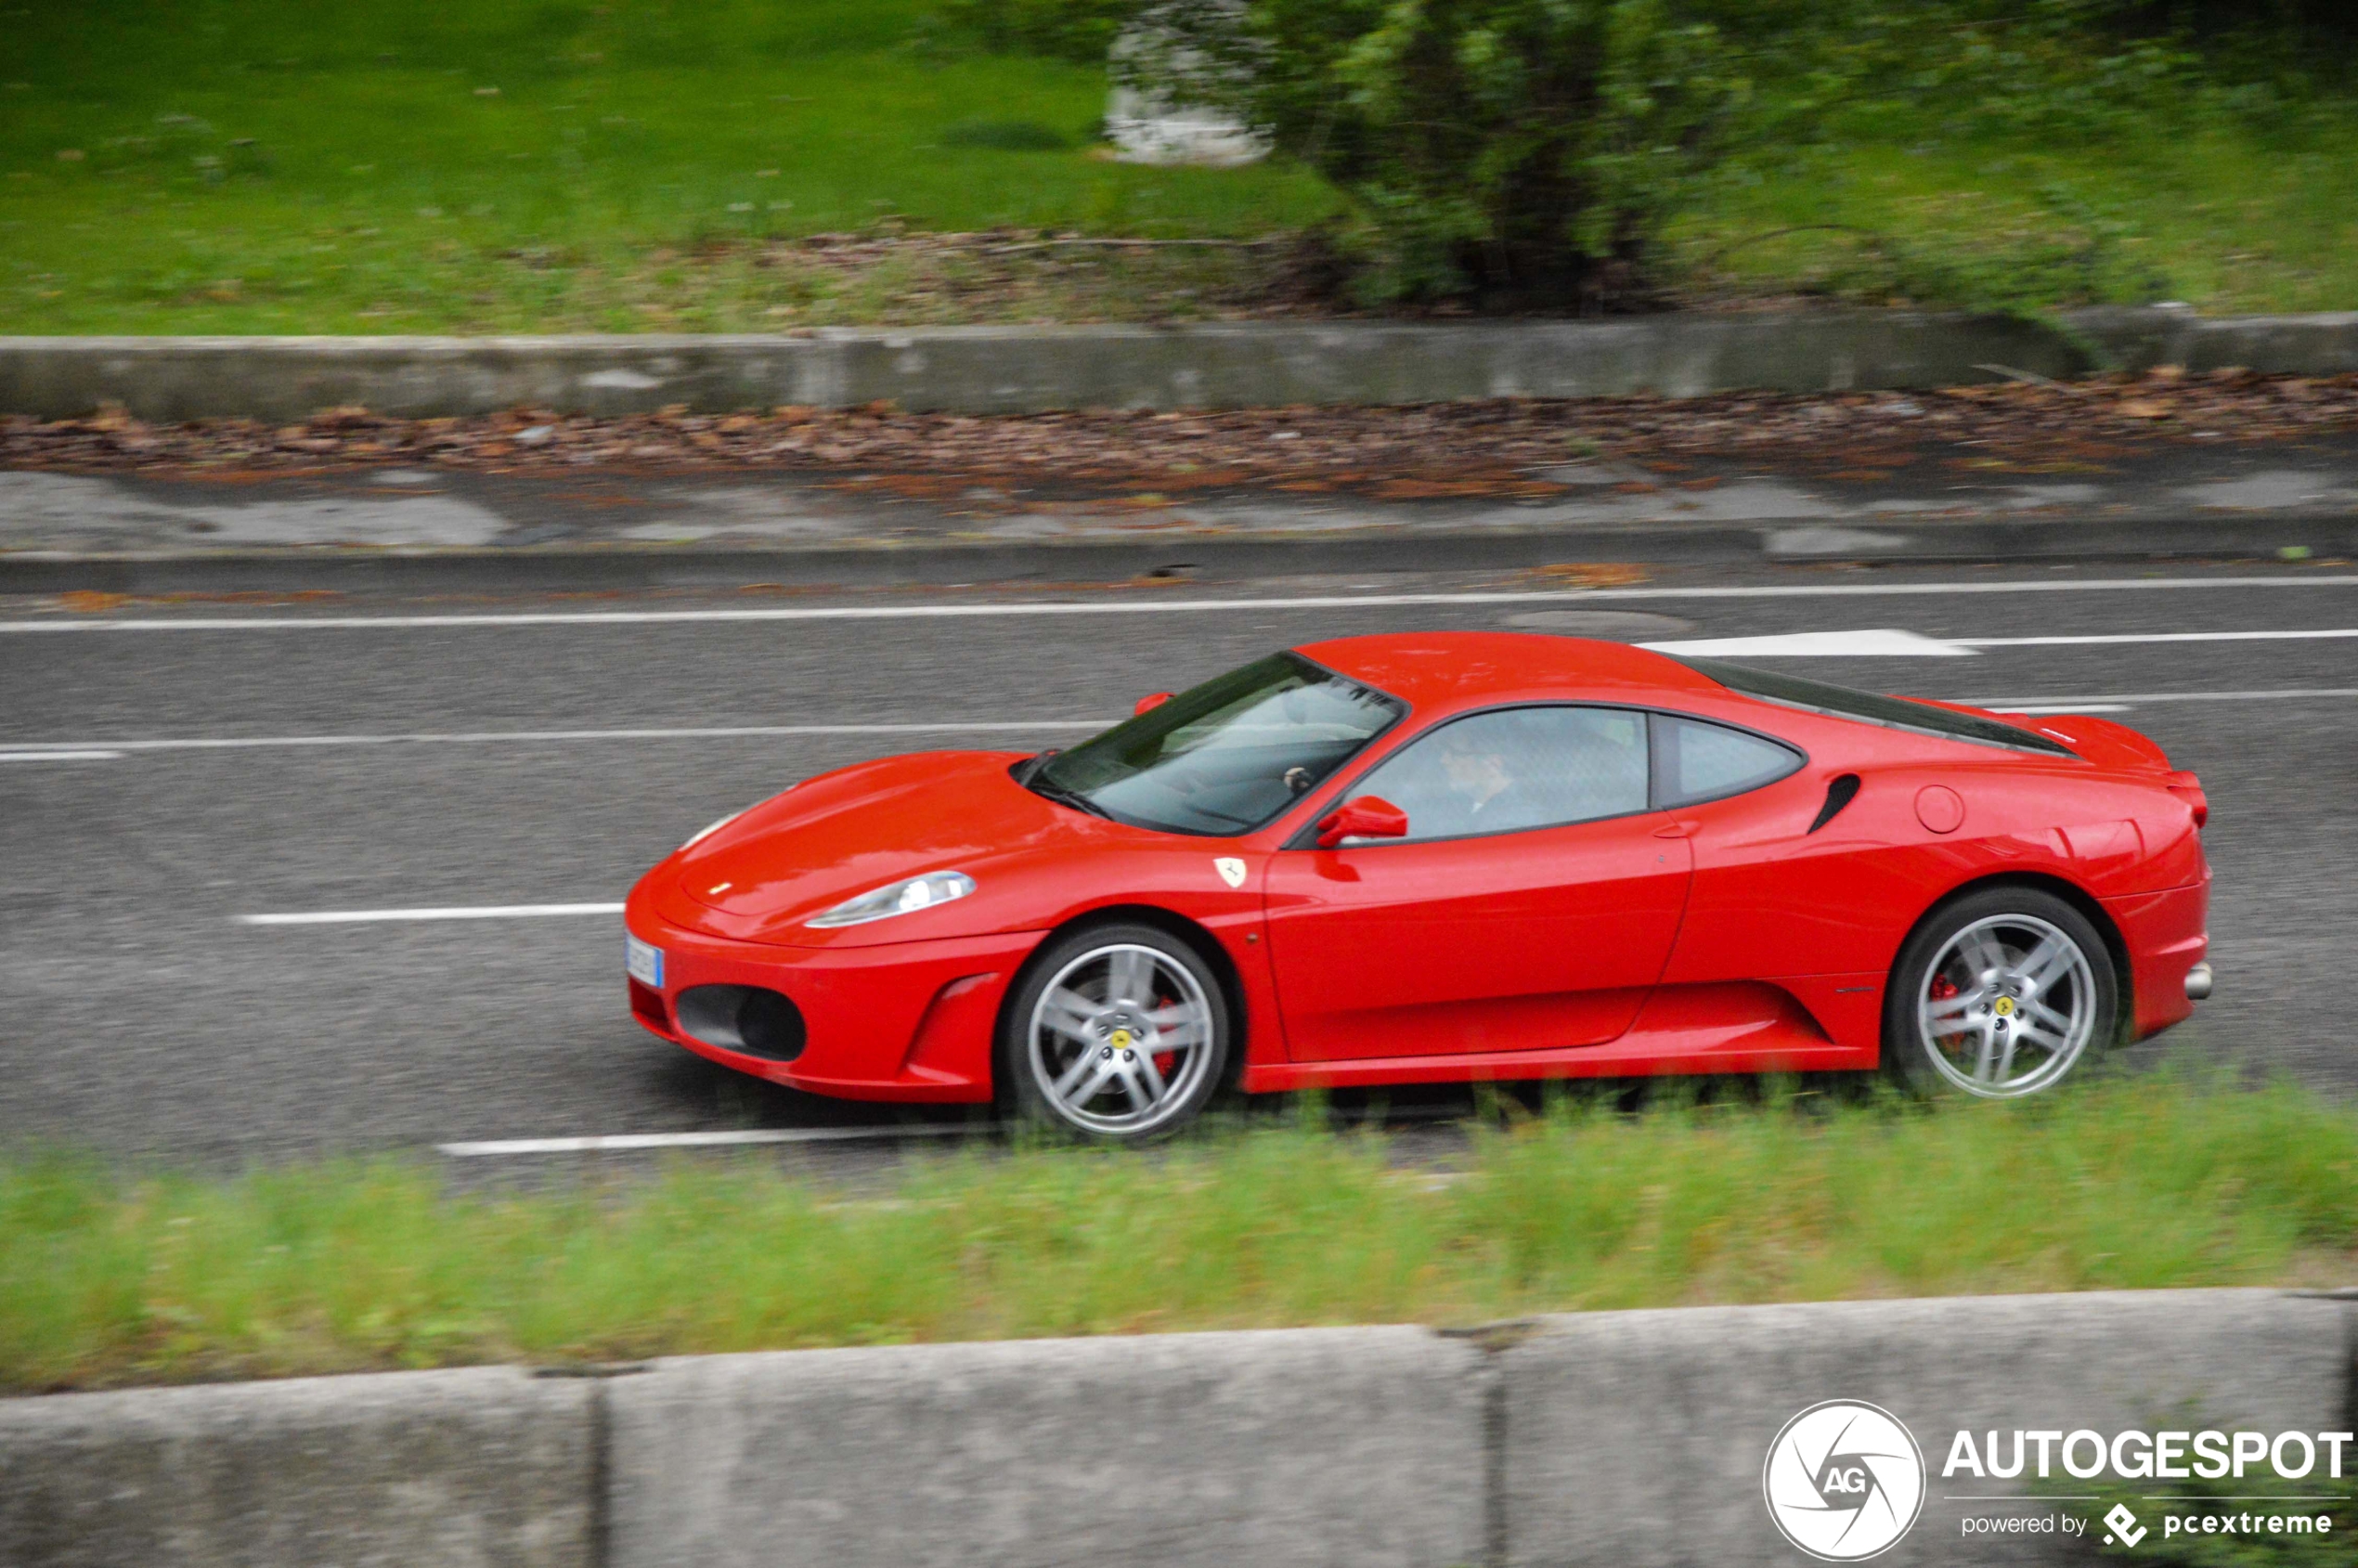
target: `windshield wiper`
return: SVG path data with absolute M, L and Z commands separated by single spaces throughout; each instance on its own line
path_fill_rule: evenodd
M 1039 776 L 1041 770 L 1035 769 L 1032 777 L 1024 780 L 1024 787 L 1044 797 L 1091 815 L 1108 820 L 1114 820 L 1110 812 L 1084 795 Z

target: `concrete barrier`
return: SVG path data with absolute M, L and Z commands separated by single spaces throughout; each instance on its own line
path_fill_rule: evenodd
M 237 416 L 287 421 L 343 404 L 407 417 L 460 416 L 520 407 L 613 416 L 681 405 L 699 411 L 891 402 L 908 409 L 987 414 L 1085 408 L 1163 408 L 1419 403 L 1509 396 L 1688 395 L 1741 388 L 1794 392 L 1958 385 L 2020 372 L 2061 378 L 2095 369 L 2174 363 L 2319 374 L 2358 370 L 2358 316 L 2201 320 L 2186 311 L 2144 309 L 2079 312 L 2054 327 L 2010 318 L 1898 311 L 1669 315 L 1600 321 L 1237 323 L 1211 325 L 824 329 L 799 335 L 655 335 L 512 338 L 0 338 L 0 412 L 73 418 L 111 401 L 154 421 Z
M 1877 1562 L 1893 1564 L 2073 1561 L 2054 1536 L 1965 1536 L 1965 1514 L 2021 1510 L 1958 1497 L 2019 1492 L 2026 1482 L 1940 1476 L 1955 1432 L 2117 1430 L 2198 1426 L 2278 1431 L 2350 1430 L 2347 1304 L 2263 1291 L 2209 1290 L 1967 1298 L 1601 1314 L 1545 1319 L 1543 1332 L 1498 1358 L 1508 1440 L 1502 1484 L 1510 1562 L 1517 1565 L 1790 1565 L 1806 1560 L 1771 1529 L 1763 1497 L 1763 1461 L 1783 1424 L 1811 1405 L 1832 1399 L 1869 1402 L 1910 1427 L 1930 1471 L 1924 1512 L 1910 1534 Z
M 2270 374 L 2322 376 L 2358 373 L 2358 313 L 2205 318 L 2184 309 L 2094 308 L 2066 314 L 2064 324 L 2099 356 L 2116 368 L 2140 370 L 2172 364 L 2198 373 L 2240 368 Z
M 1878 1562 L 1976 1564 L 2061 1561 L 2058 1536 L 1965 1535 L 1967 1516 L 2027 1512 L 2015 1481 L 1941 1474 L 1955 1432 L 2237 1427 L 2261 1432 L 2352 1431 L 2352 1302 L 2230 1290 L 1981 1298 L 1599 1314 L 1548 1318 L 1466 1340 L 1405 1328 L 1176 1335 L 677 1358 L 612 1380 L 539 1379 L 499 1368 L 0 1401 L 0 1562 L 19 1568 L 851 1568 L 1347 1564 L 1347 1568 L 1804 1563 L 1774 1529 L 1761 1494 L 1764 1459 L 1788 1419 L 1830 1398 L 1872 1402 L 1907 1423 L 1929 1469 L 1924 1513 Z M 2358 1485 L 2358 1446 L 2314 1489 L 2347 1497 Z
M 1282 1565 L 1436 1568 L 1483 1558 L 1484 1508 L 1483 1356 L 1471 1344 L 1398 1328 L 1073 1340 L 678 1359 L 612 1385 L 613 1568 L 966 1568 L 973 1564 Z
M 595 1560 L 593 1386 L 584 1380 L 538 1380 L 512 1368 L 487 1368 L 0 1400 L 0 1562 L 18 1568 L 579 1568 Z

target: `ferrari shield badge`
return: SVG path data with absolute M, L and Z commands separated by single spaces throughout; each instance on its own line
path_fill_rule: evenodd
M 1241 859 L 1227 857 L 1215 858 L 1215 867 L 1224 881 L 1232 888 L 1240 888 L 1245 880 L 1247 872 L 1246 864 Z

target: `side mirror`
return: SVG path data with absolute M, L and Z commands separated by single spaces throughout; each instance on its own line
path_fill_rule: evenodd
M 1347 801 L 1319 823 L 1318 848 L 1334 849 L 1346 837 L 1403 837 L 1408 831 L 1407 812 L 1379 797 L 1367 796 Z
M 1134 717 L 1142 715 L 1160 706 L 1169 700 L 1173 693 L 1163 692 L 1149 694 L 1138 700 L 1134 708 Z

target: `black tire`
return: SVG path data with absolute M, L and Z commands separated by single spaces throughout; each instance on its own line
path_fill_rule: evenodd
M 1169 1136 L 1194 1121 L 1222 1087 L 1233 1039 L 1232 1006 L 1215 968 L 1194 945 L 1156 927 L 1124 922 L 1085 927 L 1056 938 L 1034 954 L 1002 1016 L 995 1064 L 1001 1113 L 1017 1123 L 1073 1139 L 1115 1144 L 1147 1143 Z M 1164 1041 L 1178 1043 L 1167 1053 L 1153 1048 Z M 1063 1003 L 1048 1002 L 1052 991 L 1062 993 Z
M 2119 1039 L 2122 1015 L 2119 980 L 2109 948 L 2092 923 L 2070 902 L 2034 887 L 2002 885 L 1966 894 L 1936 910 L 1909 939 L 1896 960 L 1885 992 L 1882 1055 L 1886 1072 L 1914 1094 L 2003 1099 L 2035 1095 L 2071 1077 Z

